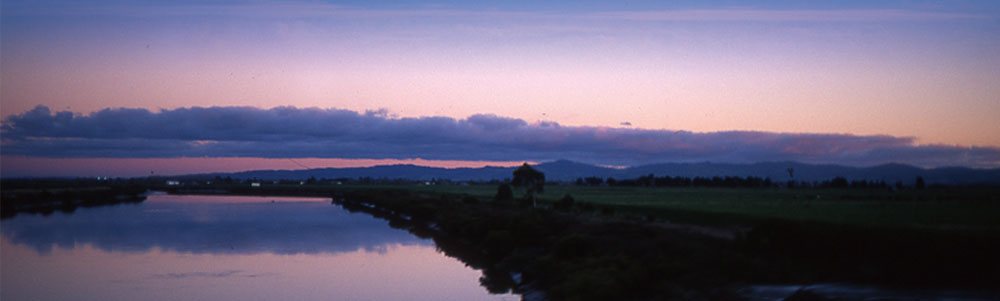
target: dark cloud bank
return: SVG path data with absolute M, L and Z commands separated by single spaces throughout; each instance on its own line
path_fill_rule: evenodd
M 551 122 L 529 123 L 523 120 L 490 115 L 474 115 L 462 120 L 445 117 L 391 118 L 383 111 L 356 112 L 347 110 L 283 107 L 264 109 L 249 107 L 196 107 L 154 112 L 144 109 L 107 109 L 86 115 L 51 111 L 48 107 L 40 106 L 28 112 L 7 116 L 2 124 L 3 154 L 49 157 L 145 158 L 150 157 L 255 157 L 278 158 L 290 157 L 349 158 L 416 158 L 444 160 L 500 160 L 504 161 L 568 159 L 599 164 L 630 165 L 661 162 L 688 162 L 703 161 L 741 163 L 790 160 L 811 163 L 829 163 L 851 165 L 872 165 L 894 162 L 926 167 L 951 166 L 1000 167 L 1000 147 L 962 147 L 939 145 L 915 145 L 913 138 L 906 137 L 736 131 L 701 133 L 677 131 L 577 126 L 564 126 Z

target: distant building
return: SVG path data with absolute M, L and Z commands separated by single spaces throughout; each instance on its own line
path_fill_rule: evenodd
M 261 183 L 259 182 L 253 182 L 249 185 L 252 187 L 260 187 L 261 185 Z
M 178 186 L 180 185 L 180 181 L 174 180 L 168 180 L 167 182 L 166 180 L 166 185 L 169 186 Z

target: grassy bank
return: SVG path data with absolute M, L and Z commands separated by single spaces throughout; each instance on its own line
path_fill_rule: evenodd
M 483 285 L 496 293 L 510 290 L 524 294 L 542 293 L 554 300 L 605 300 L 614 299 L 635 300 L 736 298 L 734 285 L 742 276 L 752 272 L 754 264 L 723 240 L 683 232 L 667 231 L 657 227 L 623 220 L 595 220 L 553 210 L 524 208 L 511 203 L 497 204 L 469 196 L 437 195 L 401 190 L 356 190 L 343 193 L 339 200 L 347 209 L 367 212 L 390 221 L 393 226 L 407 229 L 416 234 L 431 237 L 444 252 L 484 271 Z
M 934 200 L 924 192 L 903 192 L 899 200 L 855 198 L 857 191 L 821 191 L 820 199 L 794 199 L 804 191 L 674 190 L 643 190 L 647 198 L 702 193 L 696 198 L 631 203 L 615 196 L 616 202 L 587 201 L 590 196 L 607 196 L 607 190 L 588 188 L 595 194 L 578 193 L 577 203 L 563 210 L 520 208 L 512 204 L 494 204 L 484 200 L 482 187 L 426 187 L 409 186 L 396 190 L 357 187 L 351 198 L 437 225 L 445 233 L 494 258 L 488 265 L 517 266 L 527 283 L 543 288 L 556 299 L 605 299 L 610 298 L 649 299 L 670 298 L 693 299 L 734 297 L 732 288 L 748 284 L 800 284 L 830 282 L 869 284 L 908 288 L 991 289 L 1000 279 L 1000 242 L 997 238 L 995 202 L 982 198 L 982 192 L 935 192 L 956 200 Z M 739 225 L 745 231 L 731 239 L 720 239 L 685 230 Z M 876 207 L 885 219 L 874 222 L 864 218 Z M 825 210 L 849 217 L 833 219 L 822 214 Z M 773 200 L 768 197 L 789 196 L 787 200 Z M 928 212 L 945 210 L 939 217 Z M 676 220 L 695 224 L 678 226 Z M 554 203 L 548 197 L 543 208 Z

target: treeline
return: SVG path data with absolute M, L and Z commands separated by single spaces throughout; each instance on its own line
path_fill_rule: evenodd
M 896 189 L 911 188 L 922 189 L 926 187 L 922 177 L 917 177 L 912 185 L 906 185 L 900 181 L 890 185 L 883 180 L 849 180 L 843 177 L 836 177 L 830 180 L 809 182 L 805 181 L 773 181 L 769 178 L 752 176 L 742 177 L 734 176 L 716 177 L 674 177 L 668 176 L 658 177 L 650 174 L 642 177 L 627 179 L 617 179 L 610 177 L 606 179 L 595 177 L 577 178 L 574 184 L 578 186 L 610 186 L 633 187 L 697 187 L 720 188 L 845 188 L 874 189 Z
M 111 177 L 79 177 L 75 178 L 9 178 L 0 180 L 0 186 L 5 191 L 31 189 L 57 189 L 104 186 L 111 187 L 143 187 L 163 182 L 166 178 L 156 177 L 137 177 L 133 178 Z
M 143 194 L 151 182 L 142 180 L 113 178 L 105 178 L 48 179 L 3 179 L 0 184 L 3 188 L 0 192 L 0 218 L 10 218 L 20 213 L 37 213 L 48 215 L 58 211 L 69 213 L 73 212 L 79 207 L 89 207 L 141 202 L 146 199 Z
M 446 179 L 416 180 L 396 178 L 382 178 L 364 177 L 350 178 L 346 177 L 332 178 L 321 178 L 311 177 L 307 179 L 263 179 L 254 177 L 248 178 L 239 178 L 215 176 L 216 177 L 159 177 L 152 182 L 161 185 L 166 182 L 175 182 L 174 185 L 187 186 L 228 185 L 249 185 L 255 183 L 267 185 L 340 185 L 344 184 L 387 185 L 424 183 L 452 183 L 452 181 Z

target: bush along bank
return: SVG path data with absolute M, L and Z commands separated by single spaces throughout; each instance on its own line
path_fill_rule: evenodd
M 408 230 L 419 236 L 432 238 L 445 253 L 483 271 L 482 284 L 492 292 L 501 293 L 510 290 L 523 295 L 525 299 L 590 300 L 735 299 L 738 284 L 757 269 L 753 262 L 736 251 L 732 241 L 665 229 L 645 222 L 589 218 L 547 209 L 536 209 L 508 203 L 487 202 L 468 196 L 434 195 L 416 195 L 404 190 L 370 190 L 339 193 L 333 200 L 349 210 L 362 211 L 390 221 L 390 225 Z
M 994 284 L 1000 282 L 1000 240 L 994 231 L 984 233 L 866 227 L 770 219 L 737 218 L 746 230 L 735 235 L 706 235 L 703 226 L 672 224 L 626 215 L 628 210 L 612 206 L 598 208 L 566 198 L 551 203 L 551 208 L 532 208 L 530 200 L 490 201 L 469 196 L 419 194 L 405 190 L 378 189 L 336 193 L 334 200 L 350 210 L 362 211 L 390 221 L 390 225 L 408 230 L 421 237 L 432 238 L 445 253 L 483 271 L 482 284 L 492 292 L 512 291 L 524 295 L 525 299 L 586 300 L 741 299 L 740 290 L 751 285 L 770 284 L 849 283 L 913 289 L 948 289 L 996 291 Z M 724 219 L 728 216 L 716 216 L 707 220 Z
M 147 191 L 145 187 L 139 186 L 121 186 L 72 187 L 39 189 L 11 189 L 6 186 L 0 198 L 0 218 L 7 219 L 22 213 L 49 215 L 57 211 L 68 213 L 72 213 L 79 207 L 90 207 L 143 202 L 146 198 L 143 194 Z

